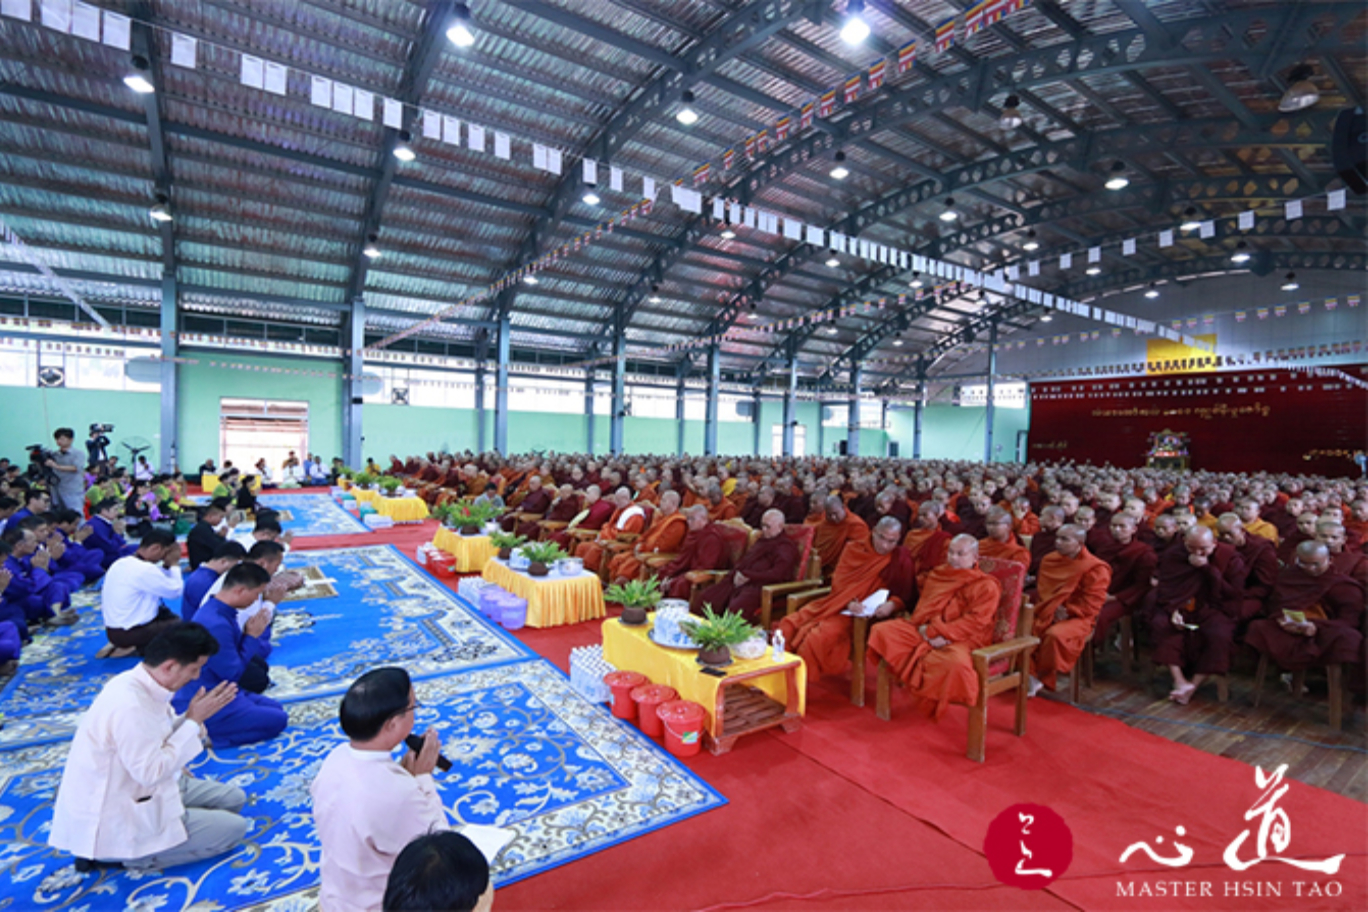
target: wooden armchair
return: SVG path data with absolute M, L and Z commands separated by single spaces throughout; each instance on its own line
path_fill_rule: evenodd
M 752 529 L 740 520 L 729 520 L 718 524 L 722 531 L 726 545 L 724 567 L 717 570 L 707 570 L 691 571 L 686 574 L 691 583 L 690 595 L 689 599 L 691 610 L 697 609 L 697 598 L 701 590 L 721 580 L 734 568 L 754 541 L 758 538 L 759 532 Z
M 972 662 L 979 681 L 978 701 L 970 708 L 967 757 L 980 763 L 985 760 L 988 699 L 997 694 L 1016 689 L 1015 734 L 1021 737 L 1025 732 L 1031 655 L 1040 641 L 1033 635 L 1034 607 L 1022 598 L 1026 567 L 1017 562 L 981 557 L 978 568 L 998 579 L 1002 587 L 992 645 L 971 652 Z M 889 721 L 892 673 L 886 662 L 881 661 L 878 670 L 876 713 L 881 720 Z
M 793 540 L 798 547 L 800 556 L 794 580 L 763 586 L 761 590 L 761 629 L 768 631 L 774 621 L 773 610 L 776 603 L 781 610 L 779 615 L 781 619 L 786 613 L 786 600 L 789 595 L 808 589 L 820 587 L 822 582 L 820 558 L 814 550 L 815 527 L 807 524 L 796 525 L 785 525 L 784 534 Z
M 1331 729 L 1338 731 L 1342 730 L 1343 720 L 1344 693 L 1346 680 L 1341 664 L 1328 664 L 1314 667 L 1323 668 L 1326 674 L 1328 690 L 1328 723 Z M 1256 709 L 1260 704 L 1265 680 L 1271 660 L 1267 652 L 1260 652 L 1254 683 L 1253 704 Z M 1307 668 L 1293 671 L 1291 687 L 1294 699 L 1300 699 L 1304 691 Z

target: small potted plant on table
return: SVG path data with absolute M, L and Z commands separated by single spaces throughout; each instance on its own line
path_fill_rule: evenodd
M 463 536 L 474 536 L 480 534 L 485 524 L 499 515 L 499 511 L 493 504 L 480 502 L 474 502 L 467 504 L 460 504 L 451 514 L 451 523 Z
M 559 559 L 566 556 L 565 552 L 553 542 L 538 542 L 522 546 L 522 553 L 530 562 L 527 573 L 531 576 L 540 577 L 545 576 L 549 573 L 550 565 Z
M 662 596 L 657 578 L 652 577 L 646 580 L 633 580 L 623 584 L 613 584 L 604 591 L 604 601 L 622 604 L 623 608 L 620 623 L 630 626 L 639 626 L 646 623 L 648 611 L 656 606 Z
M 725 612 L 719 615 L 713 611 L 710 605 L 705 605 L 702 619 L 681 621 L 680 626 L 700 647 L 698 659 L 702 665 L 719 666 L 731 664 L 731 647 L 746 641 L 753 636 L 755 629 L 739 612 Z
M 403 487 L 403 482 L 398 478 L 390 476 L 382 476 L 378 482 L 379 486 L 386 497 L 395 497 L 399 489 Z
M 506 561 L 510 558 L 512 549 L 525 543 L 528 538 L 512 533 L 497 532 L 489 536 L 491 544 L 498 549 L 498 556 L 500 560 Z
M 365 490 L 373 490 L 377 480 L 377 476 L 370 472 L 362 471 L 355 474 L 353 480 L 355 485 Z

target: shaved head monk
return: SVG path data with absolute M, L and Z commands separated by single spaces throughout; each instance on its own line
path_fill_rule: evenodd
M 1303 542 L 1296 548 L 1294 563 L 1281 570 L 1268 604 L 1267 617 L 1251 621 L 1246 637 L 1246 644 L 1265 654 L 1282 669 L 1294 671 L 1331 664 L 1352 664 L 1362 659 L 1361 619 L 1365 605 L 1365 591 L 1359 583 L 1334 569 L 1328 548 L 1321 542 Z
M 503 518 L 502 527 L 505 532 L 512 532 L 518 529 L 518 534 L 526 534 L 521 531 L 523 526 L 534 525 L 537 520 L 544 517 L 551 507 L 553 499 L 551 492 L 543 487 L 541 475 L 531 474 L 526 479 L 526 490 L 515 510 Z M 519 524 L 519 514 L 528 514 L 523 520 Z
M 1152 581 L 1158 562 L 1158 556 L 1154 550 L 1136 537 L 1137 521 L 1128 510 L 1112 515 L 1109 532 L 1116 544 L 1113 555 L 1108 562 L 1112 572 L 1108 593 L 1095 626 L 1095 643 L 1104 644 L 1109 627 L 1123 617 L 1132 616 L 1152 589 Z
M 682 547 L 687 531 L 686 519 L 679 511 L 681 499 L 678 492 L 669 489 L 661 495 L 650 527 L 637 541 L 631 550 L 619 553 L 611 558 L 608 568 L 608 580 L 619 583 L 643 577 L 646 567 L 644 562 L 651 557 L 666 554 L 672 558 Z
M 1061 526 L 1056 536 L 1056 551 L 1042 559 L 1037 587 L 1038 595 L 1033 634 L 1042 641 L 1032 657 L 1033 670 L 1028 695 L 1034 695 L 1043 686 L 1055 688 L 1057 674 L 1071 672 L 1083 649 L 1087 648 L 1095 622 L 1106 599 L 1111 577 L 1110 566 L 1086 550 L 1086 530 L 1076 524 Z
M 1049 554 L 1054 552 L 1057 532 L 1065 522 L 1066 516 L 1064 508 L 1058 505 L 1047 505 L 1040 512 L 1040 530 L 1032 538 L 1030 547 L 1031 561 L 1028 570 L 1028 578 L 1035 578 L 1038 574 L 1041 561 Z M 1027 580 L 1029 586 L 1032 579 Z
M 615 541 L 622 535 L 639 535 L 645 526 L 646 512 L 641 505 L 633 503 L 633 491 L 626 486 L 617 488 L 613 496 L 613 512 L 607 521 L 600 527 L 598 536 L 594 540 L 580 543 L 575 550 L 574 555 L 583 559 L 585 568 L 597 574 L 609 543 Z
M 739 611 L 749 622 L 757 619 L 761 611 L 761 588 L 775 583 L 790 582 L 796 578 L 801 555 L 798 546 L 785 532 L 784 512 L 771 508 L 762 515 L 761 537 L 751 545 L 733 570 L 720 581 L 701 591 L 699 598 L 702 605 L 711 605 L 714 611 Z
M 1278 544 L 1280 537 L 1277 527 L 1261 517 L 1261 510 L 1259 501 L 1251 497 L 1240 499 L 1235 505 L 1235 513 L 1242 523 L 1246 534 L 1268 540 L 1275 549 Z
M 1001 588 L 997 580 L 977 568 L 979 541 L 963 533 L 954 537 L 948 546 L 946 562 L 930 572 L 911 616 L 873 625 L 867 651 L 874 661 L 884 660 L 913 695 L 926 701 L 932 717 L 939 720 L 950 703 L 975 704 L 978 698 L 979 681 L 972 665 L 971 652 L 991 644 Z
M 813 545 L 821 561 L 823 579 L 829 579 L 834 571 L 841 554 L 848 543 L 867 539 L 869 532 L 868 526 L 858 515 L 847 509 L 844 500 L 839 495 L 828 495 L 823 502 L 824 513 L 822 521 L 816 524 Z
M 616 508 L 614 502 L 603 499 L 601 489 L 596 485 L 590 485 L 585 489 L 581 510 L 572 520 L 566 530 L 552 534 L 549 538 L 565 550 L 571 549 L 569 531 L 575 529 L 599 530 L 612 516 Z
M 1343 524 L 1335 518 L 1321 518 L 1315 525 L 1316 540 L 1325 545 L 1330 555 L 1331 564 L 1335 571 L 1350 577 L 1368 589 L 1368 556 L 1361 551 L 1346 548 L 1347 532 Z
M 1000 507 L 993 507 L 987 510 L 984 522 L 987 536 L 978 542 L 978 556 L 1018 562 L 1027 568 L 1031 561 L 1030 551 L 1018 542 L 1013 531 L 1013 518 L 1011 513 Z
M 862 610 L 864 600 L 882 590 L 888 593 L 879 607 L 886 616 L 903 609 L 912 597 L 914 582 L 912 560 L 906 549 L 899 547 L 901 529 L 896 519 L 886 517 L 876 523 L 868 541 L 854 541 L 847 545 L 836 567 L 829 594 L 811 603 L 796 613 L 783 618 L 780 624 L 786 643 L 803 658 L 808 668 L 809 680 L 842 671 L 848 662 L 851 650 L 852 617 L 842 612 Z
M 1231 546 L 1217 542 L 1211 530 L 1199 526 L 1186 534 L 1183 549 L 1170 549 L 1160 556 L 1154 613 L 1150 619 L 1154 648 L 1152 660 L 1169 668 L 1175 685 L 1168 698 L 1186 706 L 1199 685 L 1210 675 L 1223 675 L 1228 671 L 1245 575 L 1244 564 Z
M 920 503 L 913 527 L 907 534 L 903 544 L 912 561 L 914 575 L 919 583 L 937 566 L 944 562 L 952 535 L 943 529 L 940 521 L 944 511 L 938 502 L 933 500 Z
M 688 599 L 692 588 L 690 574 L 721 569 L 726 561 L 726 544 L 722 532 L 709 518 L 706 507 L 698 503 L 685 511 L 687 533 L 677 557 L 658 571 L 663 589 L 670 598 Z
M 1266 600 L 1271 596 L 1279 571 L 1279 564 L 1273 544 L 1267 538 L 1249 534 L 1238 513 L 1223 513 L 1218 517 L 1216 531 L 1218 540 L 1233 547 L 1240 556 L 1245 566 L 1246 576 L 1243 582 L 1243 595 L 1237 619 L 1241 627 L 1253 618 L 1263 614 Z
M 725 498 L 720 484 L 712 483 L 706 488 L 707 508 L 710 517 L 715 523 L 738 517 L 739 512 L 735 504 Z

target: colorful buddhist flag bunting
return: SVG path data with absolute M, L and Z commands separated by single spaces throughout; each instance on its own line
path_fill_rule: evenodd
M 857 98 L 859 93 L 861 82 L 861 78 L 860 74 L 856 74 L 849 77 L 845 82 L 843 92 L 843 104 L 852 104 Z
M 984 8 L 990 4 L 991 0 L 986 0 L 970 8 L 964 15 L 965 33 L 966 38 L 975 34 L 984 27 Z
M 896 70 L 899 75 L 903 74 L 911 70 L 915 63 L 917 51 L 917 42 L 913 40 L 900 47 L 897 53 L 897 59 Z
M 956 21 L 954 17 L 952 17 L 935 28 L 935 48 L 937 52 L 944 53 L 954 43 L 955 37 L 954 33 Z
M 1297 306 L 1299 314 L 1305 315 L 1311 311 L 1311 302 L 1307 301 L 1300 301 Z
M 868 85 L 871 92 L 877 91 L 882 85 L 884 81 L 886 69 L 886 61 L 881 58 L 869 66 L 868 71 Z
M 696 168 L 693 173 L 693 182 L 695 186 L 704 183 L 709 179 L 710 173 L 710 163 L 705 162 Z
M 1237 323 L 1242 323 L 1246 320 L 1247 316 L 1247 312 L 1242 310 L 1237 310 L 1234 315 Z
M 786 116 L 778 121 L 774 126 L 776 141 L 781 142 L 786 141 L 789 135 L 792 121 L 790 117 Z
M 811 127 L 815 109 L 815 102 L 809 101 L 800 108 L 800 115 L 799 126 L 800 130 L 805 130 Z
M 1256 309 L 1256 314 L 1259 320 L 1265 320 L 1269 315 L 1269 308 L 1265 307 L 1261 307 Z
M 818 107 L 817 116 L 824 118 L 830 117 L 835 108 L 836 98 L 836 90 L 832 89 L 820 96 Z
M 1284 305 L 1279 305 L 1274 307 L 1274 316 L 1280 318 L 1286 315 L 1287 311 L 1287 307 Z
M 744 145 L 745 153 L 748 158 L 754 158 L 756 150 L 756 138 L 753 134 L 745 140 Z
M 734 148 L 728 148 L 723 154 L 723 165 L 725 170 L 731 170 L 734 164 L 735 158 L 735 152 Z
M 1337 299 L 1333 297 L 1324 298 L 1324 306 L 1327 311 L 1334 311 L 1337 307 Z
M 1347 306 L 1350 308 L 1356 308 L 1360 305 L 1361 295 L 1357 294 L 1349 294 L 1346 299 Z
M 1203 315 L 1203 325 L 1209 326 L 1213 324 L 1215 319 L 1215 316 L 1211 314 Z

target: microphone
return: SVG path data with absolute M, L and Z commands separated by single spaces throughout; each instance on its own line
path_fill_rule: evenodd
M 411 734 L 405 738 L 405 745 L 416 754 L 420 752 L 424 743 L 424 737 L 416 734 Z M 436 762 L 436 767 L 443 772 L 449 771 L 452 765 L 451 761 L 439 752 Z

